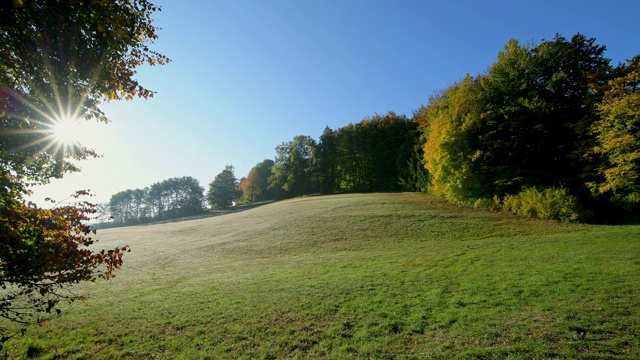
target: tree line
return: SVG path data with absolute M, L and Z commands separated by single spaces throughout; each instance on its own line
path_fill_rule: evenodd
M 378 114 L 335 130 L 327 127 L 318 141 L 307 135 L 297 135 L 290 141 L 284 142 L 277 146 L 275 160 L 267 159 L 255 165 L 246 177 L 239 179 L 235 177 L 232 166 L 227 166 L 210 185 L 207 199 L 213 209 L 223 209 L 235 203 L 245 204 L 271 200 L 277 200 L 312 194 L 331 194 L 353 192 L 363 192 L 416 190 L 418 174 L 424 173 L 424 168 L 415 165 L 419 161 L 419 137 L 418 124 L 404 116 L 390 112 L 383 116 Z
M 552 40 L 523 44 L 511 39 L 486 72 L 475 76 L 467 75 L 447 88 L 437 92 L 409 118 L 392 112 L 382 115 L 377 114 L 337 129 L 326 128 L 318 140 L 306 135 L 299 135 L 275 147 L 276 157 L 256 164 L 245 178 L 237 179 L 232 166 L 227 166 L 210 184 L 206 199 L 213 209 L 223 209 L 238 203 L 242 204 L 314 194 L 332 194 L 354 192 L 427 191 L 459 203 L 466 203 L 531 217 L 587 221 L 609 221 L 637 217 L 640 199 L 640 56 L 615 66 L 604 55 L 606 48 L 578 33 L 569 40 L 557 34 Z M 164 214 L 171 216 L 181 214 L 178 210 Z
M 326 127 L 318 142 L 308 136 L 296 136 L 292 141 L 280 144 L 276 149 L 276 155 L 269 180 L 268 185 L 277 199 L 299 196 L 312 193 L 323 194 L 331 194 L 353 192 L 378 192 L 403 190 L 407 188 L 409 176 L 409 163 L 413 149 L 418 142 L 419 136 L 416 123 L 411 121 L 405 116 L 390 112 L 383 116 L 378 114 L 335 130 Z
M 108 204 L 108 210 L 114 225 L 128 225 L 188 216 L 201 213 L 204 209 L 203 195 L 204 189 L 195 178 L 188 176 L 176 178 L 171 178 L 151 185 L 143 189 L 125 190 L 112 195 Z

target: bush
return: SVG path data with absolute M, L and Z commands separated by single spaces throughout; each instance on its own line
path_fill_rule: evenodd
M 526 188 L 517 194 L 513 195 L 508 195 L 500 202 L 500 209 L 504 212 L 513 214 L 520 217 L 541 219 L 548 220 L 557 220 L 565 222 L 572 221 L 578 221 L 582 217 L 579 205 L 577 199 L 573 196 L 564 188 L 548 188 L 541 190 L 534 188 Z
M 502 209 L 502 202 L 498 196 L 495 196 L 493 199 L 483 198 L 472 199 L 472 206 L 475 208 L 496 211 L 498 211 Z

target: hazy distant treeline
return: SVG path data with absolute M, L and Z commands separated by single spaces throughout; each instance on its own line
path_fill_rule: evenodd
M 127 190 L 114 194 L 111 198 L 109 203 L 103 206 L 110 216 L 113 224 L 127 225 L 194 215 L 204 211 L 203 190 L 197 179 L 187 176 L 178 178 L 172 178 L 156 183 L 143 189 Z

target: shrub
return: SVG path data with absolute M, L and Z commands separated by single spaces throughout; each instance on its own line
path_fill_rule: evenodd
M 473 200 L 472 204 L 474 208 L 485 209 L 487 210 L 498 211 L 502 209 L 502 203 L 501 199 L 497 196 L 496 195 L 493 199 L 485 198 L 478 198 Z
M 526 188 L 517 194 L 513 195 L 508 195 L 501 201 L 500 208 L 503 212 L 510 213 L 520 217 L 550 220 L 557 220 L 565 222 L 572 221 L 578 221 L 581 217 L 581 211 L 577 199 L 573 196 L 564 188 L 547 188 L 542 190 L 535 188 Z

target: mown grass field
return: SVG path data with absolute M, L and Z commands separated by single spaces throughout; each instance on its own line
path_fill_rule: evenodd
M 77 303 L 62 317 L 48 322 L 44 328 L 30 328 L 26 337 L 5 344 L 8 358 L 83 359 L 434 359 L 640 359 L 640 226 L 599 226 L 523 220 L 479 210 L 458 207 L 426 194 L 399 194 L 362 194 L 303 198 L 274 203 L 234 214 L 180 222 L 104 230 L 98 233 L 104 247 L 127 244 L 133 247 L 123 269 L 113 281 L 84 285 L 76 290 L 92 294 L 88 304 Z

